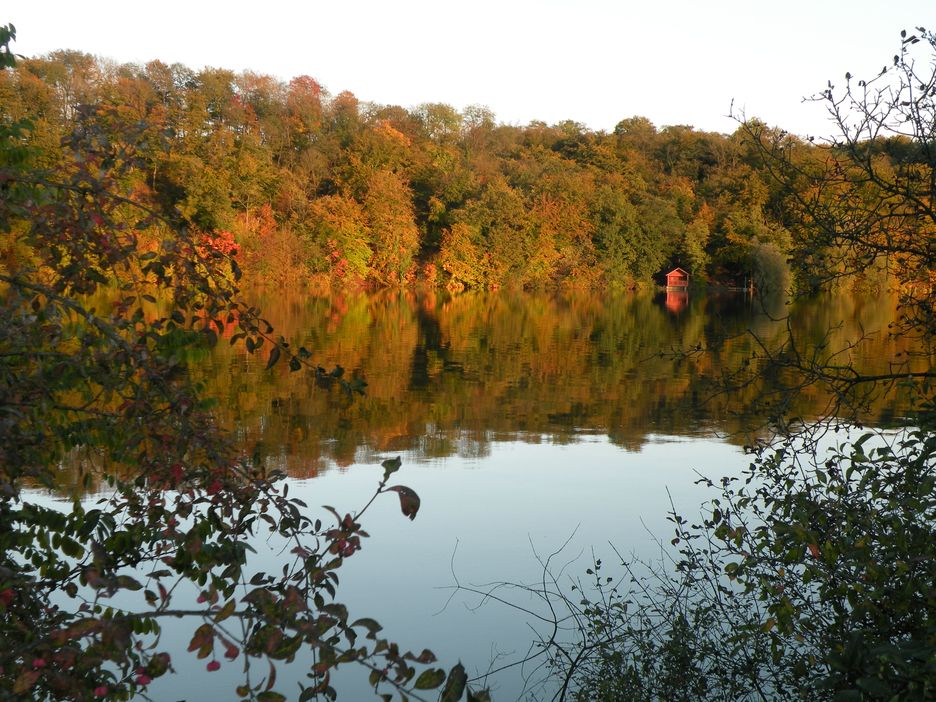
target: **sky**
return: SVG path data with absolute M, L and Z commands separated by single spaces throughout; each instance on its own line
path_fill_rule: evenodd
M 460 109 L 473 104 L 489 107 L 501 122 L 524 125 L 536 119 L 550 124 L 572 119 L 594 130 L 612 130 L 621 119 L 641 114 L 658 126 L 685 124 L 704 130 L 729 133 L 735 130 L 732 109 L 804 136 L 828 137 L 833 129 L 821 105 L 802 101 L 826 87 L 827 81 L 842 83 L 847 70 L 857 77 L 874 77 L 900 48 L 900 30 L 936 26 L 936 0 L 743 0 L 459 0 L 308 0 L 301 2 L 282 0 L 162 0 L 158 3 L 137 3 L 130 0 L 21 0 L 0 12 L 0 24 L 11 22 L 18 28 L 14 52 L 35 57 L 57 49 L 76 49 L 122 63 L 180 62 L 196 70 L 204 66 L 255 71 L 287 80 L 298 75 L 311 75 L 333 94 L 349 89 L 362 101 L 411 107 L 427 102 L 443 102 Z

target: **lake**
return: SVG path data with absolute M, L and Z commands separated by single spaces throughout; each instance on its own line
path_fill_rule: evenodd
M 340 364 L 348 377 L 361 376 L 368 384 L 366 397 L 351 399 L 307 373 L 289 373 L 284 363 L 266 371 L 266 358 L 222 342 L 213 352 L 190 360 L 195 377 L 218 402 L 217 416 L 255 461 L 289 474 L 291 496 L 350 512 L 365 505 L 382 475 L 380 461 L 400 454 L 404 467 L 393 478 L 419 492 L 423 504 L 414 522 L 404 518 L 393 495 L 383 495 L 363 522 L 372 537 L 342 569 L 339 597 L 358 616 L 373 616 L 385 626 L 384 634 L 417 651 L 429 646 L 447 669 L 459 658 L 474 677 L 523 658 L 534 637 L 524 613 L 453 587 L 456 582 L 484 591 L 497 582 L 532 583 L 543 576 L 542 560 L 558 550 L 550 565 L 566 588 L 598 557 L 614 563 L 612 545 L 626 556 L 654 559 L 672 534 L 666 515 L 671 506 L 692 517 L 708 494 L 694 483 L 699 474 L 715 477 L 738 472 L 748 462 L 743 448 L 765 435 L 775 393 L 796 383 L 789 372 L 756 379 L 761 345 L 774 348 L 791 330 L 803 349 L 833 352 L 864 336 L 863 343 L 848 351 L 848 358 L 867 372 L 881 371 L 904 348 L 884 331 L 896 312 L 891 298 L 842 295 L 788 305 L 779 300 L 764 306 L 740 293 L 723 295 L 470 293 L 452 296 L 427 291 L 306 297 L 267 292 L 255 296 L 271 323 L 294 346 L 305 345 L 326 370 Z M 182 655 L 173 658 L 179 675 L 158 680 L 151 691 L 156 700 L 230 699 L 234 682 L 222 673 L 204 675 L 203 663 Z M 536 662 L 495 673 L 488 680 L 496 700 L 514 700 L 531 691 L 547 696 Z M 862 420 L 881 426 L 898 421 L 908 403 L 898 393 L 883 397 L 859 398 Z M 787 410 L 807 421 L 828 411 L 829 397 L 813 387 L 790 399 Z M 363 670 L 340 679 L 343 699 L 370 699 Z M 518 605 L 534 604 L 517 589 L 497 592 Z M 166 627 L 183 649 L 190 632 Z M 723 388 L 728 380 L 745 381 L 728 393 Z M 280 682 L 281 692 L 296 690 L 293 682 Z
M 791 306 L 775 300 L 767 309 L 741 294 L 695 295 L 674 304 L 662 295 L 632 295 L 488 293 L 452 295 L 407 293 L 321 297 L 258 295 L 258 303 L 276 329 L 294 345 L 312 349 L 315 362 L 328 370 L 337 365 L 368 381 L 367 397 L 349 401 L 342 393 L 325 389 L 310 374 L 290 373 L 284 364 L 265 371 L 265 354 L 250 356 L 239 346 L 220 344 L 213 356 L 192 360 L 208 394 L 219 398 L 218 418 L 237 432 L 247 453 L 300 479 L 407 451 L 416 461 L 455 458 L 484 460 L 494 445 L 511 442 L 577 444 L 587 436 L 603 437 L 622 449 L 637 451 L 654 437 L 720 437 L 739 446 L 751 441 L 770 414 L 764 399 L 795 381 L 776 374 L 724 393 L 723 380 L 756 371 L 760 344 L 773 348 L 785 340 L 788 322 L 804 352 L 823 345 L 827 356 L 864 336 L 866 340 L 846 357 L 867 372 L 883 372 L 905 345 L 885 334 L 897 306 L 890 298 L 825 297 Z M 788 401 L 788 412 L 806 418 L 826 413 L 828 397 L 809 389 Z M 887 423 L 903 405 L 899 397 L 873 398 L 859 409 L 864 420 Z

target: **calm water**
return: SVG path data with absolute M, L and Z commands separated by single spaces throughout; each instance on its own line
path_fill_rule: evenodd
M 722 379 L 757 367 L 747 361 L 760 342 L 773 347 L 785 339 L 788 321 L 804 351 L 825 343 L 825 356 L 866 334 L 866 341 L 846 356 L 867 371 L 883 372 L 902 348 L 885 334 L 896 306 L 888 299 L 824 298 L 790 307 L 776 301 L 767 310 L 743 296 L 697 296 L 673 302 L 660 295 L 604 297 L 594 295 L 464 294 L 453 297 L 415 293 L 312 298 L 261 296 L 259 302 L 276 328 L 292 343 L 312 349 L 316 363 L 328 369 L 338 364 L 369 382 L 367 397 L 350 402 L 339 391 L 322 388 L 308 374 L 290 374 L 284 364 L 266 372 L 265 357 L 248 356 L 242 348 L 220 344 L 215 355 L 197 364 L 207 392 L 221 399 L 219 414 L 226 426 L 237 427 L 246 452 L 301 479 L 329 470 L 377 461 L 388 454 L 408 452 L 412 461 L 459 458 L 484 460 L 496 445 L 510 442 L 576 444 L 587 436 L 601 437 L 624 450 L 636 451 L 658 436 L 711 439 L 716 434 L 739 446 L 750 440 L 766 420 L 765 400 L 777 386 L 795 379 L 775 374 L 770 384 L 761 379 L 729 394 L 718 392 Z M 826 412 L 828 398 L 811 390 L 791 402 L 788 411 L 807 419 Z M 901 398 L 873 399 L 861 412 L 867 421 L 889 422 L 902 406 Z
M 532 582 L 543 574 L 539 559 L 568 543 L 553 564 L 565 569 L 564 584 L 584 574 L 594 554 L 612 562 L 611 542 L 623 553 L 652 558 L 671 534 L 665 516 L 671 501 L 685 514 L 694 515 L 705 495 L 694 483 L 697 472 L 714 477 L 738 471 L 746 462 L 741 447 L 763 432 L 766 411 L 761 404 L 773 388 L 761 380 L 733 393 L 716 393 L 719 379 L 743 372 L 760 339 L 769 345 L 783 340 L 788 324 L 806 347 L 839 348 L 869 332 L 885 329 L 895 310 L 888 299 L 827 298 L 791 307 L 776 302 L 769 311 L 741 296 L 693 297 L 495 294 L 438 295 L 409 293 L 315 298 L 260 296 L 258 302 L 276 328 L 292 343 L 312 349 L 317 363 L 328 369 L 337 364 L 368 381 L 368 396 L 352 401 L 303 373 L 289 374 L 284 365 L 265 371 L 265 360 L 221 343 L 213 355 L 193 360 L 197 377 L 219 401 L 218 418 L 237 432 L 246 454 L 289 473 L 293 491 L 312 505 L 330 504 L 349 512 L 365 503 L 380 479 L 380 460 L 400 454 L 405 463 L 396 480 L 418 491 L 423 505 L 414 523 L 402 517 L 392 495 L 382 497 L 364 521 L 373 538 L 343 568 L 339 599 L 383 624 L 387 635 L 416 650 L 430 646 L 447 668 L 460 658 L 472 675 L 521 659 L 532 639 L 525 616 L 508 608 L 452 589 L 453 583 Z M 159 682 L 155 699 L 228 699 L 233 683 L 221 673 L 204 675 L 202 664 L 179 655 L 174 662 L 181 675 Z M 902 348 L 882 333 L 875 333 L 849 356 L 866 370 L 883 370 Z M 504 671 L 489 678 L 497 700 L 516 700 L 539 676 L 533 665 Z M 886 423 L 901 415 L 901 397 L 873 398 L 862 408 L 867 422 Z M 825 411 L 828 399 L 812 390 L 797 398 L 789 409 L 807 420 Z M 341 683 L 345 699 L 371 699 L 360 673 Z M 530 604 L 520 593 L 506 591 L 516 603 Z M 200 673 L 196 692 L 188 672 Z

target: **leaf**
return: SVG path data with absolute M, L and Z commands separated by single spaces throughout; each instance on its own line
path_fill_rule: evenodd
M 269 356 L 268 361 L 266 365 L 266 369 L 269 369 L 273 367 L 279 359 L 281 354 L 280 346 L 274 346 L 271 350 Z
M 387 481 L 390 475 L 398 471 L 402 464 L 401 457 L 397 455 L 397 457 L 383 461 L 381 465 L 385 470 L 384 477 L 384 481 Z
M 447 681 L 440 698 L 440 702 L 458 702 L 461 698 L 467 683 L 467 676 L 464 668 L 460 662 L 450 670 Z
M 270 660 L 269 665 L 270 673 L 265 687 L 265 691 L 271 691 L 275 684 L 277 675 L 276 669 L 272 660 Z
M 236 604 L 236 600 L 232 598 L 231 600 L 227 602 L 221 610 L 214 616 L 215 623 L 223 621 L 232 615 L 235 610 Z
M 38 679 L 41 673 L 41 670 L 22 670 L 14 682 L 13 691 L 14 694 L 22 694 L 31 689 Z
M 84 555 L 84 548 L 75 540 L 66 537 L 62 539 L 61 547 L 64 554 L 72 558 L 79 559 Z
M 387 489 L 398 493 L 400 499 L 402 514 L 412 520 L 414 520 L 420 506 L 420 499 L 415 491 L 405 486 L 394 486 Z
M 187 650 L 191 652 L 194 651 L 212 647 L 215 633 L 212 625 L 205 623 L 196 629 L 190 642 Z M 200 653 L 198 657 L 203 657 Z
M 331 603 L 322 607 L 321 609 L 328 614 L 343 622 L 347 622 L 348 610 L 344 605 L 339 603 Z
M 404 656 L 404 660 L 412 660 L 424 664 L 428 664 L 436 662 L 437 659 L 434 653 L 428 649 L 423 649 L 419 656 L 416 656 L 410 652 L 407 652 Z
M 422 672 L 416 680 L 413 686 L 417 689 L 433 689 L 442 684 L 446 677 L 445 671 L 441 669 L 429 669 Z
M 297 371 L 301 369 L 302 365 L 298 358 L 292 356 L 289 361 L 289 369 L 293 372 Z
M 486 689 L 480 690 L 476 692 L 469 689 L 467 695 L 467 702 L 491 702 L 491 697 L 489 691 Z
M 856 683 L 859 688 L 870 694 L 872 698 L 877 699 L 888 700 L 894 698 L 894 692 L 886 682 L 874 677 L 862 677 L 857 679 Z
M 258 702 L 286 702 L 286 698 L 279 693 L 272 691 L 264 691 L 257 695 Z
M 367 638 L 374 639 L 377 633 L 382 630 L 382 626 L 376 621 L 370 618 L 359 618 L 351 624 L 351 627 L 362 627 L 368 630 Z
M 239 647 L 229 642 L 223 642 L 225 649 L 224 657 L 228 659 L 232 660 L 236 659 L 240 652 Z
M 121 575 L 116 578 L 116 585 L 121 588 L 133 591 L 136 591 L 142 589 L 142 585 L 138 581 L 131 577 L 126 575 Z

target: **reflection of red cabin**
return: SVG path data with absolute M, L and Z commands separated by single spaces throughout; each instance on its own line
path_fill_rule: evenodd
M 681 268 L 677 267 L 670 272 L 666 274 L 666 285 L 667 289 L 684 289 L 688 288 L 689 282 L 689 276 L 688 272 Z
M 666 292 L 666 297 L 665 306 L 672 314 L 678 314 L 688 305 L 688 291 L 684 289 L 678 290 L 668 289 Z

